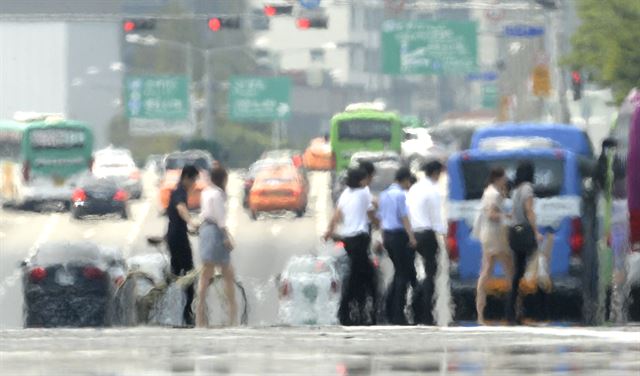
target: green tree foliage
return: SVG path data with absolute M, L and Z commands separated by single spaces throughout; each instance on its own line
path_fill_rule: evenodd
M 631 88 L 640 86 L 640 0 L 577 0 L 577 11 L 582 22 L 572 39 L 573 51 L 568 57 L 566 61 L 571 66 L 590 73 L 590 80 L 611 88 L 614 92 L 617 100 L 621 101 Z

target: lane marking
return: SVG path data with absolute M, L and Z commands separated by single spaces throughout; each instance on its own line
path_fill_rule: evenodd
M 276 236 L 281 233 L 281 232 L 283 228 L 282 226 L 278 224 L 274 224 L 270 229 L 271 234 L 275 237 Z
M 48 241 L 49 237 L 52 235 L 53 231 L 61 219 L 61 215 L 57 213 L 52 213 L 54 214 L 50 214 L 46 222 L 40 235 L 30 249 L 28 253 L 27 259 L 33 257 L 40 246 Z
M 441 331 L 454 332 L 479 332 L 518 333 L 540 335 L 547 335 L 565 337 L 581 336 L 635 343 L 640 343 L 637 331 L 603 330 L 580 328 L 546 327 L 529 327 L 525 326 L 519 327 L 511 327 L 479 326 L 477 327 L 452 327 L 442 328 Z
M 91 228 L 91 229 L 86 230 L 83 235 L 84 240 L 85 239 L 89 239 L 93 237 L 96 233 L 95 229 Z
M 139 212 L 135 213 L 134 223 L 126 238 L 126 242 L 125 246 L 123 250 L 123 255 L 126 259 L 129 255 L 132 247 L 135 241 L 138 237 L 141 231 L 150 210 L 151 206 L 151 201 L 148 200 L 141 204 Z
M 314 206 L 316 225 L 316 234 L 319 238 L 325 233 L 329 220 L 329 213 L 330 191 L 328 188 L 329 183 L 328 181 L 328 173 L 314 172 L 311 180 L 313 181 L 312 188 L 310 195 L 315 196 L 315 208 Z

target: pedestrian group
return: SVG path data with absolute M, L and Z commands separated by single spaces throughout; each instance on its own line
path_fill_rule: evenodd
M 443 201 L 438 183 L 445 166 L 437 160 L 421 166 L 425 177 L 418 181 L 407 167 L 400 167 L 396 172 L 394 182 L 380 194 L 378 199 L 374 198 L 369 188 L 376 170 L 372 162 L 364 162 L 347 170 L 346 187 L 339 198 L 324 238 L 342 241 L 349 260 L 350 272 L 344 283 L 338 315 L 341 325 L 374 325 L 380 321 L 394 325 L 407 325 L 411 323 L 435 325 L 434 309 L 439 246 L 438 237 L 445 234 L 447 229 L 442 213 Z M 194 293 L 193 285 L 186 289 L 187 301 L 183 314 L 185 325 L 208 326 L 206 300 L 207 290 L 216 269 L 222 270 L 231 326 L 236 323 L 237 311 L 234 270 L 230 261 L 230 253 L 235 247 L 226 226 L 226 187 L 228 179 L 227 169 L 215 164 L 201 194 L 201 213 L 199 219 L 191 218 L 188 207 L 188 193 L 192 188 L 201 173 L 193 166 L 184 166 L 178 186 L 171 194 L 167 212 L 169 223 L 166 237 L 171 256 L 171 272 L 178 276 L 185 275 L 194 268 L 188 232 L 199 231 L 200 256 L 203 264 L 198 283 L 198 297 L 195 316 L 191 309 Z M 509 195 L 509 183 L 504 168 L 495 167 L 489 173 L 487 186 L 482 196 L 479 213 L 473 224 L 473 235 L 480 240 L 482 247 L 482 260 L 476 295 L 477 322 L 484 325 L 487 285 L 497 261 L 502 265 L 506 277 L 512 281 L 506 309 L 506 317 L 513 324 L 521 320 L 521 299 L 519 295 L 519 284 L 524 275 L 527 262 L 542 240 L 537 228 L 533 200 L 534 165 L 530 162 L 523 162 L 517 167 L 512 198 L 512 211 L 506 211 L 505 200 Z M 372 230 L 382 232 L 382 244 L 394 266 L 394 276 L 385 294 L 380 294 L 376 268 L 370 256 Z M 426 277 L 418 283 L 415 265 L 416 253 L 421 256 Z M 406 301 L 410 289 L 411 302 Z

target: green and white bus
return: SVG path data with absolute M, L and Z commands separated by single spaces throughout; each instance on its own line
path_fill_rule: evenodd
M 333 116 L 331 121 L 330 136 L 331 147 L 335 160 L 336 172 L 339 173 L 347 168 L 354 153 L 360 151 L 392 151 L 400 154 L 402 138 L 402 124 L 400 116 L 394 112 L 386 111 L 382 103 L 360 103 L 349 105 L 344 111 Z
M 0 198 L 3 204 L 15 206 L 25 206 L 30 204 L 54 201 L 68 203 L 74 186 L 79 178 L 90 171 L 92 162 L 93 135 L 88 125 L 79 121 L 67 120 L 58 115 L 27 114 L 16 114 L 15 120 L 0 120 Z

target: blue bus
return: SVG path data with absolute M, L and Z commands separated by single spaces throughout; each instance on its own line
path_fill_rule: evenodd
M 503 167 L 512 182 L 518 165 L 522 161 L 531 161 L 535 167 L 535 208 L 541 233 L 553 232 L 554 237 L 549 266 L 549 274 L 553 283 L 554 298 L 559 297 L 565 302 L 572 301 L 570 312 L 566 312 L 569 316 L 581 315 L 583 276 L 583 251 L 585 240 L 582 217 L 583 175 L 580 168 L 581 156 L 569 150 L 555 147 L 545 148 L 536 148 L 497 150 L 467 150 L 455 154 L 448 160 L 449 190 L 449 203 L 447 213 L 449 225 L 446 243 L 451 263 L 451 285 L 456 308 L 456 319 L 471 319 L 475 314 L 474 297 L 481 264 L 482 254 L 480 242 L 471 235 L 473 223 L 480 209 L 480 202 L 490 170 L 494 167 Z M 506 280 L 501 266 L 497 263 L 487 287 L 489 297 L 507 294 L 511 282 Z M 520 284 L 526 295 L 536 292 L 537 284 L 534 280 L 530 285 Z M 474 141 L 481 139 L 477 134 L 490 129 L 478 130 Z

